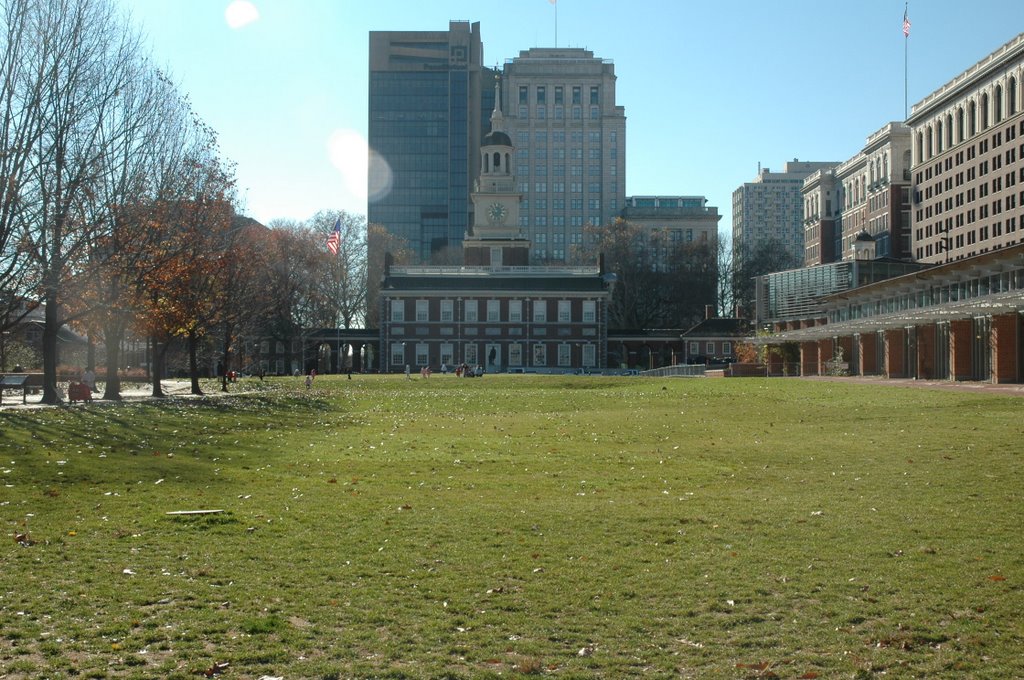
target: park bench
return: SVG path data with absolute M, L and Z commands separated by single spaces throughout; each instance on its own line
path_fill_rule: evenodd
M 43 383 L 43 373 L 9 373 L 0 376 L 0 398 L 6 390 L 21 391 L 23 395 L 23 404 L 27 402 L 27 396 L 30 392 L 35 394 L 42 389 Z
M 21 390 L 23 394 L 23 404 L 27 403 L 27 395 L 30 387 L 28 377 L 28 375 L 18 374 L 10 374 L 0 377 L 0 398 L 2 398 L 2 392 L 9 390 Z

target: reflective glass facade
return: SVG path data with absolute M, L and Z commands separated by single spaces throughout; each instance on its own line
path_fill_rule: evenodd
M 389 166 L 392 178 L 390 190 L 368 202 L 368 222 L 381 224 L 392 233 L 405 239 L 421 262 L 430 262 L 432 256 L 449 247 L 459 248 L 469 225 L 471 178 L 476 174 L 476 149 L 488 123 L 493 101 L 492 81 L 481 89 L 482 51 L 478 24 L 451 22 L 449 32 L 371 32 L 369 88 L 369 145 Z

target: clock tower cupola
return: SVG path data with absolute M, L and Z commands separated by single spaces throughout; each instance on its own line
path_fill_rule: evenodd
M 500 96 L 500 78 L 495 76 L 495 108 L 491 116 L 491 131 L 482 138 L 480 152 L 480 176 L 475 180 L 472 196 L 474 215 L 472 230 L 463 241 L 466 265 L 515 266 L 528 264 L 530 243 L 523 234 L 519 224 L 519 206 L 521 195 L 515 191 L 515 176 L 511 173 L 514 149 L 511 138 L 505 131 Z

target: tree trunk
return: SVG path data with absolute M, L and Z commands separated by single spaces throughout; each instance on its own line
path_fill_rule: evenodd
M 191 393 L 194 395 L 204 395 L 199 384 L 197 353 L 199 338 L 194 331 L 189 333 L 187 338 L 189 358 L 189 368 L 191 387 Z
M 42 339 L 43 365 L 43 390 L 42 403 L 50 405 L 57 405 L 62 403 L 57 387 L 58 343 L 59 321 L 57 298 L 55 289 L 50 289 L 45 296 L 45 318 Z
M 225 327 L 222 350 L 222 364 L 224 368 L 222 372 L 221 379 L 222 384 L 221 388 L 223 392 L 228 392 L 228 377 L 230 370 L 230 356 L 232 332 L 233 325 L 230 323 L 225 323 Z
M 152 342 L 152 368 L 150 377 L 152 382 L 152 397 L 164 397 L 165 395 L 162 390 L 161 380 L 164 372 L 163 367 L 164 357 L 168 345 L 165 342 L 162 350 L 156 336 L 151 338 Z
M 105 344 L 105 360 L 106 366 L 105 387 L 103 400 L 121 400 L 120 390 L 121 384 L 118 370 L 119 362 L 119 353 L 120 343 L 123 337 L 123 325 L 119 322 L 109 322 L 104 330 Z

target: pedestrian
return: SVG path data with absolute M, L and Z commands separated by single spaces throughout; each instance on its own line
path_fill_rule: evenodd
M 411 380 L 410 369 L 410 365 L 406 363 L 405 368 L 405 376 L 407 380 Z
M 312 387 L 315 375 L 315 371 L 310 371 L 305 378 L 305 384 L 308 389 Z

